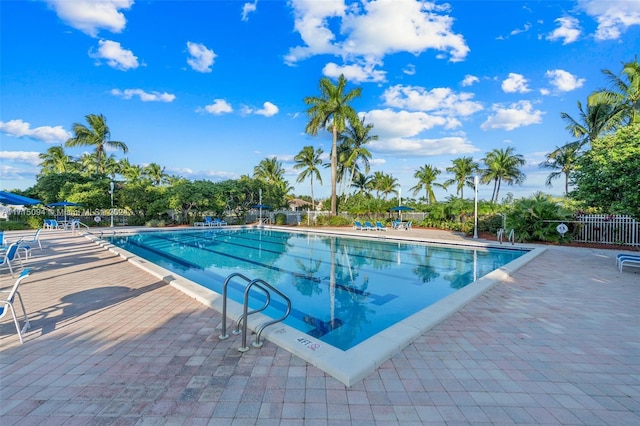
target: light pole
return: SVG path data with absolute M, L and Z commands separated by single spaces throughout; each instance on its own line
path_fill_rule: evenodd
M 112 180 L 110 183 L 110 187 L 111 205 L 111 216 L 110 227 L 114 227 L 113 209 L 114 205 L 113 203 L 114 187 L 114 183 Z
M 473 238 L 476 239 L 478 238 L 478 177 L 476 174 L 474 177 L 475 196 L 474 205 L 474 233 Z

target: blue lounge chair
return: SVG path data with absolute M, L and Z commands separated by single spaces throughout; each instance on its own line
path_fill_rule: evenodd
M 387 227 L 380 222 L 381 221 L 376 221 L 376 230 L 383 231 L 387 231 Z
M 212 222 L 212 226 L 226 226 L 227 224 L 227 222 L 218 218 L 214 218 Z
M 376 229 L 369 221 L 365 221 L 364 223 L 363 230 L 376 230 Z
M 405 226 L 404 225 L 405 230 L 409 230 L 412 229 L 412 221 L 408 221 Z
M 616 262 L 620 272 L 622 272 L 624 266 L 640 267 L 640 255 L 618 254 L 616 257 Z
M 0 263 L 0 268 L 7 267 L 10 272 L 12 277 L 15 277 L 14 272 L 14 267 L 12 266 L 12 262 L 15 262 L 16 259 L 21 260 L 19 256 L 18 251 L 20 247 L 21 239 L 9 245 Z
M 400 220 L 396 220 L 392 222 L 392 225 L 393 229 L 400 229 L 402 226 L 402 222 Z
M 27 267 L 20 275 L 10 290 L 0 290 L 0 293 L 7 293 L 7 297 L 0 298 L 0 318 L 4 317 L 9 312 L 11 312 L 16 329 L 21 343 L 23 343 L 23 335 L 30 326 L 22 298 L 18 290 L 18 288 L 25 277 L 29 276 L 30 271 Z M 14 302 L 16 294 L 17 295 L 23 311 L 25 323 L 22 329 L 20 329 L 19 321 L 14 306 Z
M 362 230 L 363 228 L 363 226 L 361 222 L 357 221 L 355 221 L 353 227 L 356 230 Z

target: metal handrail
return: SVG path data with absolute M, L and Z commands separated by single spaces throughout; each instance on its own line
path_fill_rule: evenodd
M 248 316 L 265 310 L 269 305 L 271 301 L 271 292 L 275 293 L 283 299 L 287 305 L 286 311 L 282 317 L 265 322 L 256 328 L 256 339 L 252 346 L 259 347 L 263 344 L 260 339 L 262 333 L 267 326 L 283 321 L 287 318 L 291 311 L 291 302 L 289 298 L 280 291 L 262 279 L 256 279 L 252 280 L 240 273 L 231 273 L 225 280 L 223 284 L 222 329 L 221 335 L 218 337 L 223 340 L 229 338 L 227 331 L 227 312 L 228 286 L 232 279 L 237 277 L 247 282 L 244 292 L 243 305 L 243 312 L 236 323 L 236 327 L 232 334 L 239 334 L 241 324 L 242 326 L 242 347 L 237 349 L 241 352 L 245 352 L 249 350 L 247 344 L 248 322 Z M 249 294 L 254 286 L 264 292 L 265 296 L 265 302 L 262 307 L 249 311 L 248 307 L 249 299 Z

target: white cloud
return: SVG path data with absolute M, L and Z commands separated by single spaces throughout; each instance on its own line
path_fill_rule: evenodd
M 120 9 L 126 10 L 130 9 L 134 2 L 133 0 L 104 0 L 100 1 L 90 0 L 46 0 L 49 5 L 55 10 L 59 18 L 71 26 L 93 37 L 96 37 L 99 29 L 105 29 L 111 32 L 120 33 L 124 28 L 126 24 L 126 20 Z
M 401 71 L 404 73 L 408 75 L 415 75 L 416 71 L 415 65 L 413 64 L 407 64 L 407 66 Z
M 325 76 L 332 78 L 338 78 L 342 73 L 349 82 L 357 83 L 364 82 L 382 82 L 386 81 L 386 72 L 384 71 L 374 69 L 376 65 L 375 63 L 356 64 L 340 66 L 332 62 L 326 64 L 322 71 Z
M 276 105 L 268 101 L 263 103 L 263 108 L 259 109 L 254 109 L 245 105 L 242 109 L 242 114 L 251 114 L 262 115 L 266 117 L 272 116 L 278 113 L 280 109 Z
M 607 1 L 597 0 L 580 0 L 579 5 L 587 14 L 595 18 L 598 25 L 595 35 L 595 40 L 607 40 L 616 39 L 631 26 L 636 25 L 640 25 L 640 2 L 636 1 L 622 0 L 611 0 Z
M 501 86 L 503 91 L 507 93 L 514 93 L 516 92 L 521 93 L 525 93 L 531 91 L 527 86 L 528 81 L 523 75 L 515 73 L 509 73 L 508 78 L 503 81 Z
M 187 42 L 187 46 L 189 53 L 192 56 L 187 59 L 187 63 L 191 66 L 193 70 L 204 73 L 208 73 L 212 71 L 212 66 L 216 55 L 213 50 L 207 48 L 205 45 L 197 43 Z
M 461 84 L 463 87 L 467 87 L 479 82 L 479 78 L 473 75 L 467 74 L 461 83 Z
M 304 45 L 291 48 L 285 60 L 290 64 L 318 54 L 332 54 L 348 58 L 363 58 L 367 60 L 379 60 L 388 54 L 399 52 L 409 52 L 417 55 L 430 48 L 448 54 L 451 61 L 462 61 L 470 51 L 463 36 L 452 31 L 454 20 L 447 14 L 450 6 L 415 0 L 385 0 L 369 1 L 346 6 L 343 0 L 292 0 L 291 4 L 294 10 L 295 28 L 302 38 Z M 339 30 L 331 27 L 332 18 L 339 20 Z
M 18 119 L 5 122 L 0 122 L 0 132 L 19 138 L 25 137 L 49 143 L 64 142 L 73 136 L 71 133 L 63 129 L 62 126 L 42 126 L 34 128 L 30 128 L 30 124 L 20 119 Z
M 376 133 L 382 138 L 402 138 L 413 137 L 424 131 L 440 126 L 450 129 L 460 126 L 460 122 L 456 119 L 427 114 L 423 112 L 395 111 L 388 109 L 382 110 L 372 110 L 362 114 L 366 117 L 366 121 L 374 124 Z
M 579 37 L 581 33 L 581 30 L 578 19 L 571 17 L 562 17 L 555 20 L 560 26 L 557 28 L 546 37 L 546 39 L 553 41 L 561 39 L 563 40 L 563 45 L 565 45 L 576 41 Z
M 515 29 L 511 31 L 510 35 L 515 35 L 526 32 L 531 28 L 531 24 L 527 23 L 528 24 L 525 24 L 523 28 Z
M 385 105 L 397 108 L 406 109 L 417 111 L 433 111 L 436 115 L 467 116 L 483 109 L 482 105 L 478 102 L 471 101 L 475 94 L 466 92 L 454 93 L 450 88 L 435 88 L 429 91 L 421 87 L 396 85 L 386 89 L 382 96 Z
M 125 89 L 123 92 L 119 89 L 112 89 L 110 93 L 115 96 L 120 97 L 124 99 L 130 99 L 134 96 L 138 96 L 142 102 L 171 102 L 175 100 L 176 96 L 172 94 L 166 92 L 162 93 L 155 91 L 150 92 L 146 92 L 141 89 Z
M 97 64 L 100 64 L 101 59 L 105 60 L 108 65 L 113 68 L 125 71 L 129 69 L 134 69 L 139 66 L 137 58 L 130 50 L 123 49 L 118 42 L 107 40 L 100 40 L 98 51 L 94 53 L 91 49 L 89 52 L 89 56 L 95 59 L 98 59 Z
M 492 107 L 494 114 L 489 117 L 481 126 L 481 130 L 496 129 L 503 129 L 509 131 L 513 130 L 519 127 L 526 126 L 533 124 L 539 124 L 542 120 L 543 111 L 538 110 L 534 110 L 530 101 L 520 101 L 507 107 L 497 104 Z
M 242 21 L 248 21 L 248 17 L 250 13 L 256 12 L 258 0 L 256 0 L 252 3 L 246 3 L 243 5 L 242 14 L 242 18 L 241 16 Z
M 41 162 L 39 155 L 39 152 L 18 151 L 0 151 L 0 160 L 4 160 L 14 162 L 20 162 L 25 163 L 36 166 Z
M 565 92 L 571 91 L 576 89 L 582 87 L 586 80 L 583 78 L 578 78 L 570 73 L 566 71 L 559 69 L 554 70 L 550 70 L 545 73 L 545 76 L 549 78 L 551 83 L 558 91 Z
M 434 139 L 409 139 L 399 138 L 381 139 L 368 143 L 371 151 L 378 152 L 385 155 L 394 156 L 409 156 L 413 157 L 418 156 L 457 155 L 472 153 L 479 150 L 463 137 L 452 136 Z
M 204 108 L 199 108 L 195 111 L 200 112 L 207 112 L 212 114 L 219 115 L 225 113 L 230 113 L 234 111 L 230 104 L 223 99 L 215 99 L 213 103 L 205 106 Z

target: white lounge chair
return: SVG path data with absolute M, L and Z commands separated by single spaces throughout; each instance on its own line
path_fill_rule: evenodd
M 14 272 L 14 267 L 12 264 L 17 258 L 21 262 L 20 255 L 19 257 L 18 251 L 20 247 L 21 240 L 19 240 L 9 245 L 3 256 L 2 261 L 0 261 L 0 268 L 7 267 L 10 272 L 12 277 L 15 277 Z
M 23 339 L 23 335 L 30 326 L 25 307 L 21 296 L 18 290 L 18 288 L 21 283 L 30 273 L 30 269 L 26 268 L 20 275 L 10 290 L 0 290 L 0 294 L 7 294 L 7 297 L 0 298 L 0 318 L 4 317 L 9 312 L 11 312 L 16 329 L 21 343 L 24 343 Z M 14 306 L 15 296 L 17 295 L 23 311 L 25 323 L 22 329 L 20 327 L 18 318 Z
M 616 262 L 620 272 L 622 272 L 624 266 L 636 267 L 640 267 L 640 255 L 636 255 L 622 254 L 623 253 L 616 255 Z
M 23 243 L 28 244 L 30 243 L 35 246 L 35 243 L 37 243 L 41 251 L 42 249 L 41 243 L 39 237 L 40 233 L 42 230 L 42 228 L 38 228 L 40 229 L 37 229 L 35 235 L 29 239 L 23 239 Z

